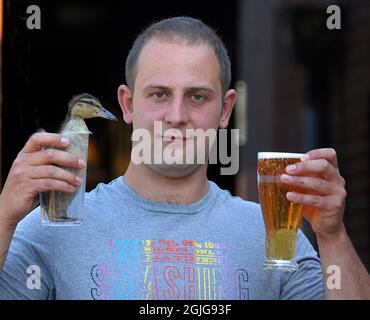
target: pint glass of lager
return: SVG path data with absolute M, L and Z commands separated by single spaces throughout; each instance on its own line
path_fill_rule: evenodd
M 258 188 L 259 198 L 264 220 L 266 232 L 266 239 L 265 243 L 266 249 L 266 255 L 265 268 L 276 268 L 291 271 L 297 270 L 298 266 L 294 259 L 296 246 L 297 232 L 300 225 L 303 213 L 303 205 L 291 203 L 286 197 L 287 192 L 292 191 L 303 193 L 303 190 L 286 185 L 281 182 L 280 177 L 285 172 L 285 168 L 289 165 L 299 162 L 303 154 L 293 153 L 259 152 L 258 157 L 257 169 L 258 173 Z

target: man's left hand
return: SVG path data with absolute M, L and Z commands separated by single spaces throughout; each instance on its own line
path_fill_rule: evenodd
M 281 181 L 285 184 L 302 188 L 307 189 L 307 193 L 287 192 L 287 200 L 307 206 L 304 214 L 306 218 L 310 223 L 317 236 L 329 238 L 344 230 L 343 219 L 346 198 L 345 181 L 340 174 L 338 167 L 337 155 L 335 150 L 330 148 L 311 150 L 303 156 L 300 162 L 291 165 L 286 168 L 286 174 L 281 175 Z

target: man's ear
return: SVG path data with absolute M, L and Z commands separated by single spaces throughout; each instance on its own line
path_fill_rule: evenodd
M 133 112 L 132 103 L 132 95 L 131 91 L 128 86 L 124 85 L 120 85 L 117 92 L 118 101 L 120 105 L 121 109 L 123 113 L 123 117 L 124 121 L 128 124 L 132 124 L 132 110 Z
M 219 127 L 223 129 L 227 128 L 231 114 L 237 98 L 237 93 L 235 90 L 231 89 L 226 92 L 226 93 L 223 100 L 223 105 L 221 117 L 219 125 Z

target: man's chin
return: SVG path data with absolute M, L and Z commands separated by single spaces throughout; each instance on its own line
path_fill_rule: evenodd
M 189 176 L 199 169 L 202 165 L 200 164 L 178 164 L 174 163 L 176 164 L 153 164 L 147 165 L 150 169 L 152 171 L 162 176 L 168 177 L 171 178 L 181 178 Z

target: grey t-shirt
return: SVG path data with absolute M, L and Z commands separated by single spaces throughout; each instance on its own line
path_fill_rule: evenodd
M 319 258 L 303 234 L 299 232 L 296 258 L 300 270 L 291 273 L 278 270 L 263 270 L 265 230 L 259 205 L 230 195 L 228 191 L 222 190 L 212 182 L 206 196 L 196 203 L 179 205 L 159 203 L 145 199 L 128 187 L 121 176 L 107 184 L 99 184 L 96 189 L 86 194 L 86 213 L 83 225 L 75 227 L 47 227 L 41 225 L 39 208 L 35 209 L 17 226 L 0 278 L 0 299 L 203 299 L 324 299 L 323 278 Z

